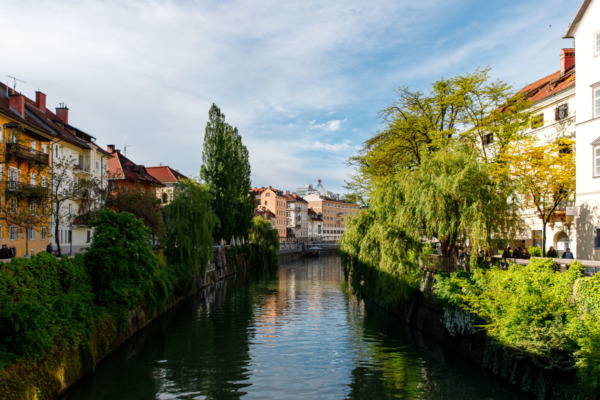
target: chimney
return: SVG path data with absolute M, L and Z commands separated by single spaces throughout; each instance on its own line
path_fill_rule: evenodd
M 565 48 L 567 49 L 562 49 L 560 54 L 561 66 L 561 76 L 564 75 L 565 71 L 567 70 L 575 64 L 575 50 L 572 48 Z
M 46 111 L 46 95 L 43 93 L 39 91 L 36 91 L 36 107 L 45 113 Z
M 107 145 L 107 151 L 110 153 L 114 153 L 115 151 L 115 146 L 114 144 L 111 144 Z
M 59 107 L 56 108 L 56 114 L 59 119 L 66 124 L 68 124 L 68 113 L 69 109 L 68 108 L 65 104 L 61 103 Z
M 15 93 L 16 94 L 13 94 L 9 95 L 9 107 L 13 109 L 16 112 L 22 117 L 24 117 L 25 105 L 25 99 L 23 95 Z

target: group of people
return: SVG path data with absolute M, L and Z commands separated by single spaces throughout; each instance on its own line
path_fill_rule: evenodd
M 14 252 L 14 248 L 10 248 L 5 244 L 4 243 L 0 249 L 0 259 L 10 259 L 14 257 L 15 256 Z
M 521 247 L 517 247 L 514 251 L 511 251 L 511 247 L 509 245 L 504 251 L 502 255 L 503 260 L 504 259 L 510 258 L 517 259 L 528 259 L 531 257 L 527 249 L 525 248 L 521 249 Z
M 553 246 L 550 246 L 550 247 L 547 253 L 546 252 L 546 257 L 553 258 L 559 258 L 557 250 L 555 250 Z M 570 248 L 567 248 L 565 252 L 563 253 L 562 258 L 565 259 L 574 259 L 573 253 L 571 252 Z

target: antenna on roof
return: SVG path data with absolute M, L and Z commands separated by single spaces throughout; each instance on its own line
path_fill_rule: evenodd
M 16 91 L 16 82 L 18 81 L 22 83 L 26 83 L 26 82 L 13 76 L 8 75 L 6 76 L 10 79 L 13 79 L 13 90 Z
M 123 152 L 126 157 L 127 154 L 127 148 L 128 146 L 131 147 L 131 145 L 126 144 L 125 143 Z

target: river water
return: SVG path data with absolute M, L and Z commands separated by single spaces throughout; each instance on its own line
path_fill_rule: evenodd
M 482 371 L 478 367 L 417 332 L 379 309 L 362 303 L 347 293 L 338 256 L 317 259 L 306 259 L 284 265 L 275 270 L 240 273 L 220 283 L 210 292 L 185 301 L 137 335 L 97 367 L 96 373 L 86 378 L 68 392 L 64 398 L 68 400 L 123 399 L 131 400 L 170 399 L 513 399 L 526 398 L 503 381 Z

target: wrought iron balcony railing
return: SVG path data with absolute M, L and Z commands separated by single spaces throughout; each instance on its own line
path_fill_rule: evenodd
M 17 143 L 7 143 L 5 150 L 7 160 L 14 160 L 18 162 L 32 162 L 36 164 L 45 166 L 49 165 L 49 155 L 45 153 L 35 150 Z
M 37 199 L 41 200 L 46 198 L 49 194 L 49 188 L 11 180 L 11 181 L 6 182 L 6 196 L 14 196 L 26 198 L 31 199 Z

